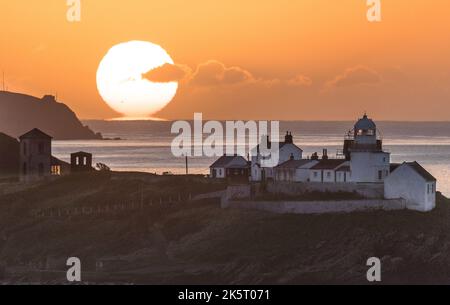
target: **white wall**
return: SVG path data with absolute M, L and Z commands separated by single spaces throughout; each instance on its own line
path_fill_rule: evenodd
M 300 195 L 311 192 L 355 192 L 367 198 L 384 199 L 384 184 L 364 183 L 324 183 L 318 182 L 300 183 L 278 182 L 268 184 L 267 189 L 270 193 L 279 194 L 279 193 L 284 194 L 292 195 L 293 196 Z
M 293 144 L 285 144 L 279 151 L 279 155 L 280 161 L 279 159 L 279 164 L 281 164 L 291 159 L 292 154 L 295 160 L 301 160 L 303 156 L 302 155 L 303 152 L 300 148 Z
M 411 209 L 415 209 L 421 211 L 429 211 L 435 208 L 436 192 L 431 192 L 428 195 L 427 188 L 429 183 L 413 169 L 405 163 L 399 167 L 386 178 L 384 187 L 385 189 L 385 198 L 392 199 L 402 198 L 408 201 Z M 434 191 L 435 189 L 435 183 L 430 183 L 432 188 L 434 185 Z
M 322 171 L 320 170 L 310 170 L 310 181 L 313 182 L 322 182 Z
M 337 171 L 336 174 L 336 182 L 341 183 L 345 183 L 351 181 L 351 173 L 349 172 L 341 171 Z
M 310 178 L 310 168 L 317 164 L 319 162 L 315 160 L 311 160 L 310 162 L 296 168 L 282 168 L 274 169 L 274 177 L 276 181 L 299 182 L 308 182 Z
M 323 182 L 326 183 L 335 183 L 335 171 L 333 170 L 323 170 Z
M 222 208 L 230 208 L 251 209 L 267 211 L 272 213 L 289 214 L 316 214 L 339 213 L 349 213 L 357 211 L 366 211 L 383 210 L 387 211 L 398 210 L 404 210 L 408 208 L 405 200 L 401 199 L 385 200 L 380 199 L 378 200 L 355 200 L 333 201 L 267 201 L 230 201 L 222 203 Z
M 252 156 L 251 161 L 252 159 L 252 164 L 251 181 L 262 181 L 262 171 L 264 171 L 266 179 L 276 179 L 275 175 L 274 168 L 258 168 L 257 164 L 261 164 L 262 156 L 258 154 L 257 156 Z M 279 165 L 291 159 L 291 156 L 293 156 L 294 160 L 301 160 L 303 155 L 303 151 L 298 147 L 294 144 L 285 144 L 279 151 L 279 161 L 277 165 Z
M 315 160 L 310 160 L 312 161 L 296 169 L 295 176 L 295 181 L 298 182 L 308 182 L 310 179 L 310 168 L 314 166 L 319 162 Z
M 352 152 L 350 164 L 353 182 L 374 183 L 379 182 L 383 182 L 385 178 L 389 175 L 390 169 L 390 153 L 382 152 Z M 379 170 L 382 173 L 380 181 L 379 177 Z
M 310 181 L 313 182 L 333 183 L 337 182 L 336 181 L 335 172 L 336 171 L 327 169 L 325 170 L 317 170 L 314 169 L 310 170 Z

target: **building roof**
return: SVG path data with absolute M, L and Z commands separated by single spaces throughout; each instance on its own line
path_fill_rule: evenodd
M 71 156 L 92 156 L 92 154 L 87 152 L 80 151 L 78 152 L 72 153 Z
M 396 170 L 401 164 L 402 163 L 391 163 L 390 166 L 390 172 L 392 172 Z
M 35 128 L 30 131 L 26 133 L 19 137 L 19 139 L 51 139 L 53 138 L 39 129 L 37 128 Z
M 222 156 L 209 167 L 212 168 L 244 168 L 248 167 L 248 162 L 241 156 Z M 242 161 L 244 165 L 245 162 L 245 165 L 239 166 L 236 164 L 230 165 L 231 162 L 236 160 L 237 159 L 243 159 L 239 161 Z
M 271 149 L 272 145 L 278 145 L 279 149 L 280 149 L 287 145 L 292 145 L 302 151 L 304 151 L 294 143 L 286 142 L 270 142 L 267 148 L 270 149 Z M 259 143 L 256 147 L 257 152 L 259 153 L 260 151 L 260 147 Z
M 354 126 L 355 130 L 363 130 L 376 129 L 376 125 L 373 121 L 373 120 L 368 118 L 367 114 L 364 114 L 363 118 L 359 119 Z
M 287 145 L 292 145 L 301 151 L 304 151 L 294 143 L 292 134 L 291 132 L 287 132 L 285 136 L 285 141 L 283 142 L 271 142 L 269 136 L 266 137 L 267 144 L 267 148 L 270 149 L 271 149 L 272 145 L 278 146 L 279 148 L 280 149 Z M 260 144 L 259 144 L 252 150 L 256 149 L 257 153 L 261 152 L 260 151 Z
M 51 156 L 51 165 L 54 166 L 70 166 L 70 164 L 69 163 L 59 159 L 53 156 Z
M 307 159 L 304 159 L 300 160 L 289 160 L 281 164 L 276 167 L 277 169 L 290 168 L 298 168 L 303 166 L 309 163 L 314 162 L 314 160 Z
M 226 166 L 225 167 L 225 168 L 230 169 L 241 169 L 250 168 L 250 165 L 248 163 L 245 165 L 234 164 Z
M 15 138 L 4 133 L 0 132 L 0 140 L 5 141 L 13 141 L 17 142 L 16 138 Z
M 342 165 L 344 164 L 342 163 L 348 162 L 344 159 L 330 159 L 326 160 L 320 160 L 319 163 L 312 167 L 311 169 L 316 170 L 333 170 Z
M 435 182 L 437 181 L 435 177 L 433 176 L 424 168 L 417 162 L 416 161 L 414 162 L 406 162 L 404 163 L 408 165 L 413 169 L 428 182 Z
M 349 165 L 345 165 L 340 167 L 335 171 L 344 172 L 350 172 L 351 170 L 350 166 Z

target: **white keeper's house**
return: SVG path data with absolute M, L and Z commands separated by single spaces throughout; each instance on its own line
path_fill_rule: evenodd
M 292 132 L 287 132 L 285 136 L 285 141 L 277 143 L 278 142 L 271 142 L 270 138 L 267 136 L 266 140 L 267 142 L 267 148 L 271 149 L 273 145 L 278 145 L 279 149 L 279 160 L 278 165 L 290 160 L 302 160 L 303 155 L 303 151 L 301 148 L 294 144 Z M 253 154 L 251 160 L 251 181 L 260 181 L 273 180 L 275 173 L 274 167 L 263 167 L 261 163 L 263 156 L 260 154 L 259 145 L 253 150 Z
M 405 199 L 412 204 L 410 208 L 422 211 L 430 211 L 435 208 L 436 202 L 436 179 L 417 162 L 406 162 L 400 165 L 398 164 L 392 164 L 392 171 L 388 177 L 385 180 L 384 188 L 385 192 L 385 198 L 390 199 L 396 199 L 401 198 Z

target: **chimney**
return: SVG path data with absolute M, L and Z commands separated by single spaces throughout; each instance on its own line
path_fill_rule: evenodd
M 291 132 L 286 132 L 285 141 L 286 144 L 293 144 L 293 137 Z
M 324 160 L 328 160 L 329 159 L 328 156 L 327 149 L 323 149 L 323 154 L 322 159 Z
M 319 159 L 318 154 L 317 152 L 314 152 L 311 157 L 311 160 L 318 160 Z

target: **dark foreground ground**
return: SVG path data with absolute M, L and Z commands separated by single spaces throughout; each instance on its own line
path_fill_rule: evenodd
M 65 259 L 74 256 L 81 258 L 83 281 L 91 283 L 209 284 L 366 284 L 366 260 L 373 255 L 382 259 L 382 279 L 384 284 L 450 283 L 450 201 L 439 195 L 437 209 L 427 214 L 408 211 L 355 213 L 346 215 L 278 215 L 255 211 L 221 210 L 218 203 L 213 200 L 189 203 L 185 200 L 171 204 L 159 204 L 158 198 L 208 192 L 221 189 L 223 185 L 195 177 L 158 177 L 142 174 L 110 174 L 104 173 L 73 176 L 28 187 L 17 185 L 0 185 L 0 223 L 0 283 L 65 283 Z M 152 206 L 140 210 L 115 212 L 111 214 L 66 217 L 60 216 L 37 218 L 31 214 L 36 208 L 65 207 L 95 207 L 122 202 L 147 202 L 154 201 Z

